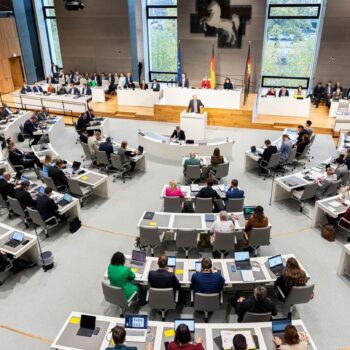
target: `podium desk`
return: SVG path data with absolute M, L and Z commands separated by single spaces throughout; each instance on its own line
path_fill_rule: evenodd
M 154 107 L 155 104 L 159 102 L 160 95 L 160 91 L 154 91 L 151 89 L 146 90 L 136 89 L 135 90 L 129 89 L 117 89 L 118 101 L 118 105 L 132 106 L 147 107 Z
M 207 112 L 202 113 L 188 113 L 185 109 L 180 115 L 180 126 L 182 130 L 184 130 L 187 139 L 193 140 L 198 139 L 202 139 L 202 140 L 206 139 L 207 119 Z
M 105 88 L 101 86 L 102 87 L 92 87 L 91 90 L 92 102 L 100 102 L 104 103 L 106 99 L 105 98 Z

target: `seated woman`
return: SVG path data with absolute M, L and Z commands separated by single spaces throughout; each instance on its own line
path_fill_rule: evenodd
M 297 146 L 297 151 L 296 155 L 297 157 L 301 155 L 305 148 L 309 143 L 310 142 L 310 138 L 308 134 L 304 134 L 302 138 L 302 140 Z
M 48 177 L 48 171 L 49 167 L 54 166 L 53 158 L 52 158 L 51 154 L 46 154 L 45 158 L 43 162 L 43 166 L 42 171 L 41 170 L 42 175 Z
M 232 350 L 248 350 L 248 347 L 246 339 L 244 335 L 240 334 L 236 334 L 233 338 L 233 346 Z
M 122 289 L 125 299 L 128 300 L 135 292 L 138 293 L 139 301 L 140 306 L 145 304 L 145 299 L 144 292 L 141 287 L 132 283 L 133 280 L 135 280 L 135 274 L 128 266 L 124 266 L 125 262 L 125 258 L 124 254 L 120 252 L 116 252 L 112 257 L 110 263 L 108 267 L 108 278 L 112 286 L 118 287 Z
M 306 286 L 307 281 L 307 277 L 305 272 L 301 269 L 296 259 L 292 257 L 287 260 L 285 269 L 282 275 L 278 277 L 274 286 L 275 290 L 278 286 L 281 290 L 285 297 L 287 297 L 293 286 Z
M 284 334 L 284 342 L 278 337 L 273 338 L 276 345 L 276 349 L 283 350 L 307 350 L 308 348 L 308 337 L 306 336 L 300 336 L 296 327 L 292 325 L 288 325 L 285 329 Z
M 276 91 L 274 87 L 270 87 L 267 92 L 266 95 L 267 96 L 272 96 L 276 97 Z
M 210 81 L 206 75 L 202 80 L 201 83 L 200 88 L 203 89 L 209 89 L 211 88 L 211 84 Z
M 211 229 L 211 232 L 210 241 L 213 246 L 216 237 L 216 233 L 233 233 L 235 229 L 235 227 L 233 223 L 233 221 L 229 220 L 229 216 L 227 212 L 222 210 L 219 214 L 219 221 L 216 221 L 213 225 Z
M 211 157 L 211 166 L 214 171 L 215 171 L 218 165 L 224 163 L 224 157 L 220 155 L 220 150 L 219 148 L 215 148 L 212 156 Z
M 294 91 L 294 93 L 293 97 L 297 99 L 304 99 L 305 95 L 305 94 L 301 85 L 297 87 L 299 88 L 298 89 Z
M 132 158 L 136 156 L 139 153 L 128 150 L 128 145 L 127 141 L 122 141 L 120 149 L 119 147 L 117 152 L 120 157 L 123 164 L 130 163 L 131 169 L 131 171 L 133 171 L 136 165 L 136 163 Z
M 254 212 L 251 216 L 246 223 L 245 228 L 245 232 L 247 235 L 249 240 L 250 236 L 250 231 L 254 228 L 263 228 L 268 226 L 268 222 L 269 222 L 268 218 L 264 215 L 264 210 L 262 206 L 257 206 L 254 211 Z
M 225 80 L 223 88 L 226 90 L 231 90 L 233 89 L 233 85 L 230 79 L 230 78 L 227 77 Z
M 167 197 L 178 197 L 183 198 L 185 197 L 183 193 L 180 188 L 177 187 L 177 182 L 176 180 L 172 180 L 169 185 L 166 189 L 166 193 L 165 193 Z
M 175 334 L 174 341 L 170 342 L 169 347 L 168 345 L 168 350 L 204 350 L 203 346 L 202 344 L 203 340 L 200 336 L 196 336 L 196 341 L 195 343 L 191 341 L 191 334 L 187 325 L 183 324 L 180 324 L 177 328 L 175 332 Z

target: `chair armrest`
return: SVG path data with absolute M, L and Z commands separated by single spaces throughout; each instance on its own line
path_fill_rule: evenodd
M 279 286 L 276 287 L 277 291 L 277 292 L 282 298 L 284 301 L 286 298 L 286 297 L 283 292 Z
M 57 218 L 54 216 L 51 217 L 45 220 L 45 223 L 49 222 L 51 220 L 55 220 L 55 224 L 57 225 L 58 223 Z
M 222 306 L 223 302 L 223 291 L 221 291 L 220 294 L 220 303 Z
M 149 300 L 149 290 L 148 288 L 146 295 L 146 301 L 148 304 Z
M 190 300 L 192 304 L 194 301 L 194 292 L 195 291 L 191 290 Z
M 178 303 L 179 297 L 179 290 L 176 290 L 175 295 L 175 303 Z
M 260 163 L 262 166 L 267 166 L 269 162 L 265 160 L 261 160 Z
M 244 232 L 244 237 L 248 242 L 249 240 L 249 238 L 246 232 Z
M 133 300 L 137 294 L 136 290 L 129 298 L 127 301 L 127 305 L 130 306 L 131 305 Z
M 160 236 L 160 240 L 163 241 L 165 233 L 164 231 Z

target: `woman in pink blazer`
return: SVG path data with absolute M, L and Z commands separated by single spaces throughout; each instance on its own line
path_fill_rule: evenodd
M 166 189 L 165 193 L 167 197 L 178 197 L 183 198 L 185 197 L 183 193 L 180 188 L 177 188 L 177 182 L 176 180 L 172 180 L 170 183 L 170 184 Z

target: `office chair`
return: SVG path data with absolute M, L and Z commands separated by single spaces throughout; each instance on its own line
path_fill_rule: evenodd
M 84 143 L 85 142 L 80 142 L 81 145 L 83 150 L 84 156 L 82 156 L 83 161 L 88 161 L 92 162 L 88 165 L 91 166 L 94 160 L 94 158 L 91 153 L 89 148 L 88 144 Z
M 348 242 L 350 242 L 350 222 L 343 217 L 341 217 L 338 223 L 338 227 L 342 229 L 346 232 L 348 233 L 347 243 Z
M 173 288 L 154 288 L 150 287 L 147 293 L 146 300 L 148 302 L 150 309 L 160 310 L 162 317 L 162 321 L 165 321 L 166 310 L 176 310 L 176 304 L 178 301 L 179 291 L 174 292 Z
M 102 289 L 105 300 L 110 303 L 116 306 L 120 309 L 120 313 L 119 317 L 123 317 L 124 312 L 129 308 L 131 307 L 131 305 L 137 301 L 137 293 L 136 291 L 132 294 L 128 300 L 125 300 L 124 294 L 122 288 L 111 286 L 108 281 L 102 281 Z
M 43 181 L 46 186 L 47 187 L 51 187 L 53 191 L 58 192 L 59 192 L 59 191 L 54 182 L 52 178 L 44 175 L 42 175 L 42 177 Z
M 200 165 L 187 165 L 186 168 L 185 178 L 188 180 L 192 183 L 197 180 L 200 180 L 201 176 L 201 169 Z
M 162 241 L 164 236 L 164 231 L 161 235 L 158 228 L 159 227 L 140 226 L 140 243 L 143 245 L 141 246 L 150 247 L 151 251 L 151 255 L 154 256 L 154 248 L 160 245 Z
M 248 240 L 248 236 L 245 232 L 245 236 L 248 241 L 249 246 L 251 246 L 254 250 L 254 256 L 257 256 L 257 252 L 259 247 L 263 246 L 267 246 L 270 245 L 271 233 L 271 226 L 266 226 L 268 227 L 260 228 L 253 228 L 250 232 L 250 237 Z
M 98 166 L 102 166 L 102 168 L 106 171 L 107 175 L 109 173 L 110 163 L 108 159 L 107 154 L 105 151 L 96 151 L 96 165 Z
M 275 170 L 275 172 L 278 172 L 276 168 L 280 163 L 280 161 L 281 153 L 279 152 L 272 154 L 270 160 L 267 162 L 263 160 L 261 160 L 260 164 L 260 168 L 265 170 L 267 172 L 259 174 L 259 176 L 264 176 L 264 180 L 266 180 L 266 178 L 270 176 L 272 171 Z
M 305 185 L 303 190 L 294 190 L 292 193 L 291 198 L 299 202 L 300 206 L 300 212 L 304 211 L 303 210 L 304 205 L 305 201 L 306 201 L 315 197 L 317 189 L 318 189 L 318 184 L 316 183 L 311 183 L 313 184 L 309 184 Z
M 90 196 L 91 196 L 92 192 L 92 188 L 89 186 L 81 186 L 78 180 L 71 178 L 67 177 L 69 192 L 73 195 L 78 197 L 82 208 L 84 205 L 84 200 Z
M 212 213 L 213 211 L 213 199 L 211 198 L 196 198 L 195 201 L 195 213 Z
M 7 212 L 10 218 L 11 213 L 10 212 L 8 203 L 4 200 L 3 196 L 0 193 L 0 209 L 5 209 Z
M 220 181 L 220 179 L 228 176 L 229 170 L 229 163 L 221 163 L 223 164 L 218 164 L 215 172 L 213 171 L 210 172 L 211 175 L 214 176 L 217 181 Z
M 123 180 L 123 183 L 125 183 L 125 179 L 127 178 L 131 178 L 131 177 L 128 173 L 131 169 L 130 163 L 127 163 L 123 164 L 119 155 L 115 154 L 111 154 L 111 160 L 112 168 L 116 170 L 116 172 L 117 173 L 113 174 L 113 182 L 115 182 L 117 178 L 119 178 Z
M 8 196 L 9 207 L 10 207 L 12 213 L 13 213 L 21 217 L 24 222 L 26 228 L 29 228 L 28 222 L 27 209 L 23 209 L 18 199 Z
M 34 225 L 42 228 L 46 238 L 50 237 L 49 236 L 48 231 L 52 229 L 58 225 L 57 217 L 53 216 L 45 220 L 43 219 L 37 210 L 28 207 L 27 210 L 28 214 Z
M 182 209 L 182 202 L 183 202 L 182 198 L 178 197 L 166 197 L 168 196 L 164 197 L 164 212 L 179 213 L 181 213 Z
M 226 211 L 230 213 L 236 212 L 242 212 L 244 207 L 244 198 L 230 198 L 227 200 L 226 207 Z
M 294 306 L 298 304 L 308 303 L 313 297 L 314 293 L 314 289 L 315 285 L 313 284 L 309 284 L 311 285 L 301 286 L 293 286 L 290 291 L 287 297 L 285 296 L 283 292 L 279 286 L 277 286 L 276 291 L 279 295 L 281 298 L 283 303 L 288 309 L 288 317 L 291 317 Z
M 235 235 L 233 231 L 228 233 L 219 232 L 215 232 L 215 240 L 213 246 L 213 251 L 218 251 L 221 255 L 221 259 L 223 259 L 226 252 L 233 251 L 235 250 Z
M 191 290 L 191 302 L 193 303 L 194 300 L 194 310 L 204 312 L 205 323 L 208 323 L 209 317 L 209 312 L 213 312 L 219 310 L 221 306 L 219 305 L 223 303 L 223 296 L 222 292 L 220 293 L 207 294 L 199 293 L 195 293 Z
M 186 254 L 187 259 L 189 255 L 189 251 L 193 248 L 197 248 L 199 239 L 199 236 L 197 231 L 192 229 L 178 229 L 176 232 L 175 236 L 176 248 L 180 248 L 184 249 Z
M 285 173 L 287 170 L 286 168 L 292 167 L 290 168 L 294 169 L 294 165 L 297 152 L 297 148 L 295 146 L 291 151 L 288 158 L 284 164 L 283 165 L 283 169 Z
M 76 139 L 75 144 L 81 143 L 80 138 L 80 132 L 77 127 L 77 124 L 74 120 L 73 125 L 73 126 L 77 134 L 77 138 Z
M 305 162 L 301 162 L 301 160 L 306 160 L 310 162 L 310 161 L 307 157 L 308 152 L 310 151 L 311 146 L 310 142 L 308 145 L 306 145 L 303 151 L 300 155 L 295 157 L 294 164 L 294 169 L 299 166 L 303 166 L 305 170 L 306 167 L 306 163 Z
M 331 197 L 335 195 L 336 195 L 338 189 L 341 183 L 341 180 L 335 180 L 337 181 L 332 181 L 330 185 L 326 191 L 325 192 L 323 196 L 323 198 Z
M 3 274 L 7 274 L 4 278 L 0 280 L 0 287 L 10 275 L 10 273 L 9 273 L 13 268 L 13 264 L 11 259 L 10 259 L 7 255 L 6 260 L 0 267 L 0 273 Z
M 244 315 L 242 322 L 243 323 L 263 322 L 267 322 L 271 321 L 272 314 L 270 313 L 272 312 L 266 313 L 258 313 L 246 312 Z
M 31 142 L 34 138 L 31 136 L 33 135 L 27 134 L 24 132 L 24 127 L 23 125 L 19 125 L 20 132 L 23 136 L 25 140 L 26 138 L 28 141 L 28 146 L 31 147 Z

